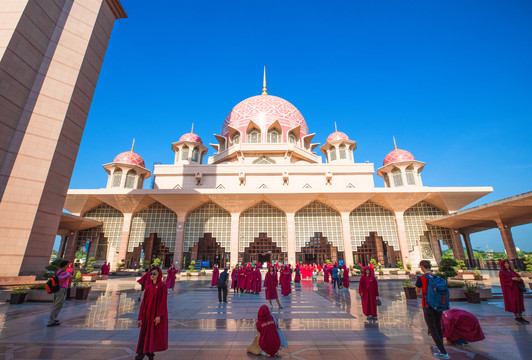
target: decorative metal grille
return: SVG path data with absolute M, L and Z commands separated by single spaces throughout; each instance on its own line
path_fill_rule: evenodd
M 395 250 L 400 250 L 399 245 L 395 220 L 393 213 L 381 206 L 371 201 L 367 201 L 351 212 L 349 218 L 350 224 L 352 248 L 355 249 L 360 246 L 361 246 L 370 232 L 376 232 L 378 236 L 382 236 L 382 240 L 393 246 Z
M 318 201 L 314 201 L 296 213 L 295 218 L 296 242 L 295 251 L 300 252 L 302 247 L 313 238 L 315 233 L 322 233 L 323 237 L 326 237 L 328 241 L 338 248 L 338 251 L 344 251 L 342 232 L 341 216 L 338 212 Z
M 173 253 L 175 245 L 177 220 L 177 214 L 160 203 L 155 203 L 133 215 L 129 240 L 128 247 L 128 251 L 131 252 L 152 233 L 157 233 L 157 237 L 159 237 L 169 251 Z
M 213 202 L 208 202 L 195 209 L 187 215 L 185 223 L 184 236 L 184 252 L 188 252 L 199 240 L 206 233 L 211 233 L 213 238 L 215 238 L 222 248 L 223 246 L 228 252 L 230 248 L 231 228 L 231 214 Z
M 239 252 L 244 252 L 244 249 L 249 246 L 260 233 L 265 233 L 281 248 L 283 252 L 287 252 L 287 225 L 286 214 L 280 210 L 261 200 L 261 202 L 241 213 L 239 224 Z
M 404 212 L 404 220 L 409 249 L 412 250 L 415 245 L 419 245 L 420 238 L 427 231 L 441 240 L 450 248 L 452 248 L 451 234 L 450 230 L 445 228 L 429 225 L 427 225 L 424 221 L 447 214 L 444 211 L 424 201 L 422 201 Z

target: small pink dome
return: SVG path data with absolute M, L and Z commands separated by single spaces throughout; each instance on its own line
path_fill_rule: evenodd
M 307 125 L 302 115 L 295 106 L 283 99 L 275 96 L 267 95 L 257 95 L 244 100 L 235 106 L 227 116 L 222 126 L 221 135 L 226 137 L 228 133 L 228 125 L 238 130 L 244 135 L 251 120 L 258 126 L 262 132 L 266 132 L 271 125 L 278 120 L 283 132 L 300 125 L 300 138 L 309 134 Z
M 393 163 L 406 161 L 410 161 L 415 160 L 413 155 L 409 152 L 405 150 L 397 149 L 394 150 L 387 154 L 383 162 L 383 166 Z
M 336 131 L 335 132 L 329 135 L 326 141 L 327 142 L 329 142 L 337 140 L 349 140 L 348 136 L 345 133 Z
M 203 144 L 201 139 L 197 134 L 191 133 L 186 133 L 188 134 L 184 134 L 179 140 L 180 141 L 185 141 L 194 142 L 198 143 Z
M 144 161 L 141 156 L 136 153 L 132 151 L 128 151 L 126 152 L 120 153 L 120 154 L 116 156 L 113 162 L 116 163 L 120 163 L 124 164 L 135 165 L 145 168 L 145 164 Z

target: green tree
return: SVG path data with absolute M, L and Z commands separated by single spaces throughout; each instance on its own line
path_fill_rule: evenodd
M 87 261 L 87 263 L 85 269 L 88 274 L 92 273 L 94 270 L 95 259 L 94 257 L 90 257 Z
M 440 261 L 439 266 L 439 270 L 437 275 L 443 278 L 448 282 L 448 278 L 456 276 L 457 274 L 455 267 L 458 266 L 458 262 L 456 260 L 452 259 L 445 258 Z
M 532 255 L 528 255 L 525 260 L 526 268 L 527 272 L 532 272 Z
M 154 260 L 152 265 L 159 266 L 160 266 L 161 262 L 162 261 L 158 258 L 154 259 Z

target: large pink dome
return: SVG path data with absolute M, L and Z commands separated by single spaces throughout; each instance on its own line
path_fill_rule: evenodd
M 337 140 L 349 140 L 348 136 L 345 133 L 336 131 L 334 133 L 330 134 L 326 140 L 326 142 L 329 142 Z
M 238 129 L 244 135 L 251 120 L 260 127 L 263 133 L 267 132 L 268 128 L 276 121 L 280 123 L 283 133 L 299 125 L 300 125 L 300 137 L 308 135 L 308 127 L 301 113 L 289 102 L 279 97 L 268 95 L 258 95 L 244 100 L 235 106 L 227 116 L 223 124 L 221 134 L 223 136 L 227 136 L 228 132 L 228 126 Z
M 140 166 L 140 167 L 145 168 L 145 164 L 143 159 L 136 153 L 132 151 L 128 151 L 126 152 L 120 153 L 120 154 L 116 156 L 113 162 L 116 163 L 120 163 L 124 164 Z
M 396 149 L 387 154 L 383 162 L 383 166 L 393 163 L 406 161 L 410 161 L 415 160 L 413 155 L 409 152 L 405 150 L 397 149 Z
M 201 139 L 197 134 L 191 133 L 187 133 L 180 137 L 179 141 L 183 141 L 196 142 L 202 144 L 203 144 Z

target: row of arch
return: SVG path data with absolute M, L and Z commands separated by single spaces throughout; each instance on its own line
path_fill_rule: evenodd
M 383 176 L 386 187 L 396 187 L 408 185 L 419 185 L 420 181 L 420 170 L 416 172 L 413 166 L 407 166 L 404 171 L 405 172 L 406 184 L 404 183 L 402 174 L 402 170 L 396 167 L 392 169 L 391 173 L 384 173 Z
M 239 218 L 238 249 L 241 253 L 261 233 L 267 233 L 285 253 L 288 249 L 286 213 L 266 202 L 262 201 L 241 213 Z M 299 252 L 316 232 L 320 232 L 340 251 L 344 251 L 341 215 L 335 210 L 319 201 L 314 201 L 295 213 L 295 251 Z M 183 252 L 189 251 L 205 233 L 211 233 L 222 248 L 230 249 L 231 241 L 231 213 L 213 202 L 208 202 L 187 213 L 185 220 Z M 375 232 L 396 250 L 400 250 L 394 214 L 389 210 L 371 201 L 367 201 L 352 211 L 349 216 L 349 224 L 351 235 L 351 243 L 353 250 L 362 245 L 370 232 Z M 177 221 L 177 214 L 160 203 L 154 203 L 133 215 L 128 245 L 129 252 L 153 232 L 157 233 L 170 252 L 174 252 Z M 448 229 L 427 225 L 425 220 L 446 214 L 443 210 L 423 201 L 405 211 L 404 216 L 405 228 L 409 249 L 412 250 L 422 236 L 428 232 L 451 247 L 451 235 Z M 88 236 L 100 231 L 105 234 L 110 254 L 114 253 L 114 249 L 118 249 L 122 235 L 123 213 L 107 204 L 102 204 L 87 212 L 82 216 L 103 222 L 100 228 L 86 230 L 79 233 L 76 250 L 82 245 Z
M 118 188 L 122 187 L 122 183 L 124 188 L 131 189 L 135 188 L 137 182 L 141 189 L 143 184 L 145 174 L 139 174 L 133 169 L 129 169 L 124 175 L 124 171 L 120 168 L 116 168 L 112 174 L 112 180 L 110 186 L 114 188 Z M 123 178 L 125 175 L 125 180 L 123 183 Z M 138 182 L 136 181 L 138 177 Z

